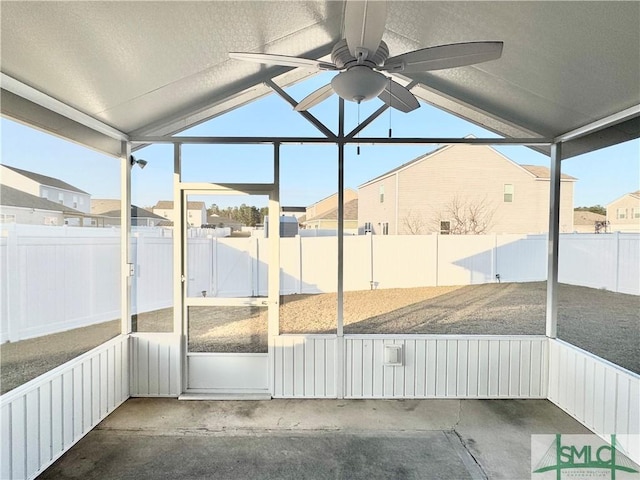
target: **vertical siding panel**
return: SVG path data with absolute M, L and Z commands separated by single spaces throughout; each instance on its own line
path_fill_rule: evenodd
M 585 404 L 585 360 L 584 355 L 576 358 L 575 371 L 575 413 L 577 417 L 581 419 L 584 418 Z
M 73 395 L 74 391 L 73 386 L 73 376 L 72 372 L 66 372 L 62 375 L 63 403 L 62 407 L 63 409 L 63 423 L 62 427 L 63 433 L 63 448 L 68 448 L 74 441 L 73 429 L 74 421 L 74 404 Z
M 350 352 L 348 349 L 347 364 L 351 364 L 350 373 L 347 385 L 350 385 L 350 396 L 362 397 L 363 393 L 363 386 L 362 382 L 363 378 L 363 341 L 354 339 L 348 342 L 351 346 Z
M 615 432 L 621 434 L 634 433 L 629 430 L 629 412 L 630 408 L 629 401 L 629 385 L 631 380 L 622 375 L 619 375 L 617 381 L 616 417 Z
M 51 402 L 50 406 L 51 432 L 51 456 L 52 458 L 59 454 L 63 449 L 63 418 L 64 414 L 63 407 L 63 400 L 62 375 L 50 379 L 52 380 L 49 382 L 50 388 Z
M 425 342 L 427 363 L 426 366 L 426 396 L 431 397 L 436 397 L 437 375 L 437 342 L 434 340 L 428 340 Z
M 304 346 L 305 346 L 304 353 L 304 376 L 305 380 L 304 385 L 304 397 L 311 397 L 316 396 L 315 383 L 314 375 L 316 370 L 316 343 L 320 343 L 320 339 L 317 340 L 311 338 L 305 339 Z
M 395 388 L 395 380 L 396 368 L 388 366 L 383 366 L 384 374 L 384 380 L 382 396 L 386 397 L 393 397 Z M 390 344 L 394 344 L 394 340 L 384 340 L 384 345 Z M 384 350 L 381 355 L 381 358 L 384 359 Z
M 13 478 L 26 478 L 26 413 L 25 397 L 21 397 L 11 402 L 10 416 L 11 434 L 12 472 Z
M 404 357 L 404 397 L 416 397 L 416 340 L 411 339 L 404 342 L 404 347 L 403 351 Z
M 443 397 L 446 395 L 447 381 L 447 340 L 436 340 L 436 396 Z
M 595 362 L 594 377 L 594 389 L 593 396 L 594 400 L 593 419 L 593 425 L 597 432 L 604 432 L 604 421 L 605 399 L 605 366 Z
M 507 397 L 509 394 L 510 368 L 511 356 L 510 346 L 511 342 L 507 340 L 499 340 L 499 371 L 498 394 L 502 397 Z
M 558 396 L 559 400 L 563 405 L 567 405 L 568 385 L 568 376 L 567 376 L 570 352 L 565 347 L 559 350 L 558 356 L 560 369 L 559 375 L 558 392 Z
M 114 394 L 116 402 L 119 403 L 122 401 L 122 368 L 123 345 L 128 345 L 128 342 L 121 342 L 114 346 Z
M 520 367 L 518 391 L 517 393 L 525 397 L 529 397 L 531 394 L 531 347 L 532 341 L 527 341 L 523 340 L 520 345 L 520 359 L 519 363 Z
M 315 383 L 314 388 L 315 395 L 319 397 L 327 396 L 326 387 L 327 378 L 326 361 L 326 347 L 327 339 L 317 339 L 315 341 L 314 348 L 315 358 L 313 378 Z
M 631 434 L 640 435 L 640 402 L 635 401 L 631 401 L 629 405 L 628 416 L 628 432 Z M 640 398 L 640 380 L 636 379 L 629 382 L 629 399 L 636 399 Z M 640 448 L 640 443 L 636 436 L 635 445 L 635 449 Z
M 40 468 L 39 433 L 40 427 L 39 418 L 39 389 L 34 389 L 26 394 L 25 405 L 26 409 L 25 413 L 26 431 L 26 471 L 29 476 L 33 475 Z
M 495 397 L 499 395 L 500 373 L 500 341 L 494 340 L 489 340 L 489 377 L 488 396 Z
M 130 377 L 129 371 L 130 359 L 130 343 L 125 340 L 119 343 L 121 350 L 121 354 L 120 361 L 122 366 L 121 371 L 121 394 L 120 401 L 126 400 L 130 395 L 130 383 L 129 385 Z M 176 389 L 175 394 L 177 395 L 181 390 Z
M 51 445 L 52 439 L 52 419 L 51 410 L 52 404 L 51 387 L 51 383 L 47 382 L 39 388 L 39 415 L 40 429 L 39 436 L 40 458 L 42 463 L 46 463 L 53 458 Z
M 285 338 L 284 361 L 284 393 L 283 391 L 284 396 L 289 397 L 294 396 L 294 371 L 295 367 L 294 362 L 294 338 Z
M 148 346 L 147 350 L 148 354 L 147 358 L 148 360 L 147 365 L 148 371 L 148 388 L 146 393 L 150 395 L 159 395 L 159 379 L 160 375 L 159 356 L 159 350 L 160 346 L 159 344 L 148 341 Z
M 147 339 L 139 337 L 137 343 L 138 347 L 136 352 L 138 364 L 137 375 L 138 393 L 145 395 L 149 393 L 149 343 Z
M 294 390 L 293 395 L 299 397 L 304 395 L 305 381 L 304 372 L 305 374 L 305 345 L 304 340 L 300 341 L 302 339 L 296 339 L 293 346 L 294 356 L 294 385 L 293 383 Z
M 468 361 L 467 386 L 467 396 L 472 397 L 478 397 L 479 363 L 479 341 L 474 339 L 472 340 L 468 340 L 468 351 L 467 355 Z
M 0 444 L 3 448 L 0 448 L 0 478 L 5 479 L 9 479 L 13 478 L 12 471 L 12 461 L 13 453 L 11 431 L 7 426 L 11 424 L 11 404 L 7 403 L 0 408 L 0 425 L 4 426 L 0 430 Z
M 159 345 L 158 350 L 158 358 L 159 372 L 157 393 L 160 395 L 169 395 L 171 392 L 170 376 L 171 377 L 171 345 Z
M 456 396 L 461 397 L 468 395 L 468 358 L 469 342 L 466 340 L 460 340 L 458 343 L 457 372 Z
M 548 392 L 549 358 L 548 353 L 549 343 L 548 339 L 544 339 L 540 344 L 541 354 L 542 354 L 541 363 L 541 373 L 539 382 L 540 388 L 540 396 L 547 398 L 548 396 Z
M 456 340 L 447 340 L 446 345 L 447 345 L 446 368 L 446 396 L 451 397 L 456 396 L 458 366 L 457 362 L 458 356 L 458 344 Z
M 115 347 L 113 346 L 106 351 L 107 367 L 107 377 L 108 393 L 107 400 L 108 410 L 111 411 L 115 406 L 116 401 L 115 396 Z
M 345 384 L 344 393 L 345 397 L 349 397 L 353 396 L 353 345 L 354 339 L 344 339 L 344 363 L 343 361 L 344 369 L 344 386 Z
M 281 337 L 275 337 L 274 340 L 274 395 L 281 398 L 284 394 L 284 349 L 283 342 Z
M 542 343 L 537 341 L 531 343 L 531 389 L 530 394 L 534 397 L 542 396 L 542 383 L 541 379 L 542 373 Z M 550 385 L 553 385 L 553 382 L 557 375 L 558 366 L 555 357 L 555 346 L 550 353 L 550 361 L 552 366 L 551 373 Z M 556 393 L 553 387 L 549 393 L 551 397 Z
M 415 380 L 415 395 L 418 397 L 426 397 L 426 341 L 421 339 L 415 341 L 415 374 L 414 372 Z
M 107 358 L 106 352 L 101 352 L 98 356 L 99 361 L 100 373 L 100 418 L 104 417 L 108 412 L 108 389 L 109 385 L 108 378 Z
M 336 365 L 337 343 L 336 338 L 329 341 L 326 341 L 325 374 L 326 382 L 325 391 L 326 396 L 331 397 L 337 397 L 336 382 Z
M 607 434 L 616 433 L 615 427 L 616 427 L 617 388 L 617 372 L 610 367 L 606 367 L 605 370 L 604 408 L 603 429 L 601 432 Z
M 84 420 L 83 409 L 84 405 L 83 398 L 83 387 L 82 364 L 79 364 L 72 370 L 73 380 L 73 440 L 77 439 L 83 435 L 83 418 Z
M 375 369 L 374 358 L 374 340 L 367 339 L 363 340 L 362 353 L 362 397 L 373 397 L 373 373 Z
M 521 349 L 521 340 L 514 340 L 509 342 L 509 354 L 510 358 L 509 363 L 509 380 L 508 395 L 511 397 L 516 397 L 520 395 L 520 387 L 521 367 L 520 363 Z
M 587 427 L 593 428 L 594 422 L 594 399 L 595 363 L 588 359 L 585 365 L 585 409 L 584 422 Z
M 380 340 L 373 341 L 374 347 L 374 359 L 373 363 L 374 367 L 373 375 L 373 388 L 372 397 L 382 397 L 384 392 L 384 386 L 386 367 L 383 367 L 384 347 L 384 342 Z
M 392 367 L 394 375 L 393 392 L 393 396 L 400 398 L 405 396 L 406 394 L 404 390 L 405 384 L 405 380 L 406 366 L 400 366 L 396 367 Z M 403 357 L 403 363 L 404 361 L 404 356 L 406 353 L 406 345 L 408 342 L 401 340 L 395 340 L 393 343 L 401 346 L 402 350 L 401 350 Z
M 490 366 L 489 341 L 484 339 L 478 341 L 479 352 L 478 359 L 478 397 L 485 397 L 489 396 Z

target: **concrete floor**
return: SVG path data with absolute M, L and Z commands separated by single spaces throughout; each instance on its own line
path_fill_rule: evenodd
M 250 401 L 188 401 L 135 398 L 126 402 L 41 475 L 39 479 L 156 479 L 416 479 L 531 479 L 530 443 L 532 434 L 573 433 L 591 432 L 546 400 L 284 400 Z

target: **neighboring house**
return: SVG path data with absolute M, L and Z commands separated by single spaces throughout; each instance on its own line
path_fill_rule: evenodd
M 577 233 L 606 233 L 610 231 L 609 227 L 606 223 L 606 216 L 604 215 L 588 211 L 574 211 L 574 227 L 573 231 Z
M 0 165 L 0 177 L 2 180 L 2 184 L 38 197 L 44 198 L 77 211 L 89 214 L 91 206 L 91 195 L 59 179 L 5 165 Z
M 294 216 L 300 224 L 300 218 L 305 217 L 306 219 L 306 207 L 288 206 L 281 206 L 281 214 L 290 216 Z
M 207 223 L 207 214 L 204 201 L 189 201 L 187 204 L 187 224 L 192 227 L 198 227 L 198 228 Z M 153 208 L 153 213 L 162 217 L 171 222 L 175 222 L 175 217 L 173 201 L 158 201 L 156 205 Z
M 358 190 L 358 215 L 359 231 L 380 234 L 416 234 L 473 232 L 478 233 L 539 233 L 548 231 L 549 213 L 550 171 L 547 167 L 519 165 L 489 146 L 478 146 L 457 144 L 443 147 L 415 159 L 361 185 Z M 576 179 L 567 175 L 561 175 L 560 228 L 562 232 L 573 232 L 573 185 Z M 467 228 L 455 228 L 464 222 Z
M 36 196 L 6 185 L 0 185 L 0 222 L 9 223 L 38 225 L 61 226 L 66 224 L 87 226 L 96 224 L 96 219 L 89 218 L 83 213 L 47 199 Z
M 206 223 L 211 227 L 220 228 L 230 228 L 232 232 L 235 231 L 240 231 L 244 225 L 242 222 L 223 216 L 212 214 L 208 218 Z
M 304 222 L 305 228 L 309 229 L 330 230 L 338 230 L 338 210 L 337 206 L 314 217 L 305 219 Z M 344 230 L 358 230 L 358 199 L 356 198 L 345 203 L 344 210 Z
M 610 224 L 610 232 L 618 231 L 625 232 L 640 232 L 640 190 L 634 192 L 628 193 L 606 205 L 607 215 L 607 219 Z
M 115 210 L 119 209 L 121 206 L 121 199 L 96 199 L 92 198 L 90 203 L 92 204 L 90 208 L 92 214 L 98 215 Z
M 166 219 L 149 211 L 131 204 L 131 226 L 155 227 L 166 221 Z M 121 226 L 121 209 L 117 207 L 117 209 L 101 213 L 103 220 L 105 226 Z
M 338 207 L 338 193 L 335 193 L 307 207 L 306 208 L 305 218 L 310 219 L 319 217 L 328 212 Z M 350 188 L 344 188 L 344 199 L 345 205 L 350 201 L 358 198 L 358 193 L 354 190 Z

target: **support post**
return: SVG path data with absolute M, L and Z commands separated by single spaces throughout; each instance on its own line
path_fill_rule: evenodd
M 560 199 L 562 144 L 554 143 L 551 147 L 550 170 L 549 228 L 548 235 L 548 254 L 547 287 L 546 326 L 546 336 L 550 338 L 557 338 L 558 289 L 558 277 L 559 227 Z
M 131 278 L 135 274 L 134 267 L 131 263 L 130 256 L 131 218 L 131 143 L 122 140 L 121 145 L 121 163 L 120 174 L 121 200 L 120 204 L 121 212 L 120 244 L 121 256 L 121 283 L 120 287 L 121 295 L 121 334 L 127 334 L 132 331 L 131 318 Z
M 337 370 L 336 380 L 337 398 L 344 398 L 345 359 L 345 349 L 343 325 L 344 287 L 344 149 L 345 145 L 343 141 L 344 137 L 344 101 L 341 97 L 339 100 L 339 109 L 338 158 L 338 252 L 337 287 L 337 360 L 336 364 Z
M 181 365 L 178 370 L 180 378 L 176 382 L 180 387 L 180 392 L 184 392 L 187 387 L 186 383 L 187 375 L 187 333 L 184 326 L 184 318 L 186 318 L 186 308 L 183 301 L 184 275 L 183 264 L 183 250 L 186 243 L 186 229 L 184 225 L 181 184 L 181 155 L 182 147 L 181 143 L 174 143 L 173 200 L 173 236 L 172 240 L 173 252 L 173 333 L 179 335 L 180 341 L 180 357 Z
M 280 143 L 274 143 L 273 173 L 273 188 L 269 197 L 268 254 L 268 344 L 269 366 L 269 394 L 274 395 L 276 390 L 275 377 L 275 356 L 276 338 L 279 334 L 280 273 L 280 205 L 279 194 L 280 164 Z

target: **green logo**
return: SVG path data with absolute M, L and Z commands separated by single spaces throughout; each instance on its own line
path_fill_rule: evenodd
M 623 454 L 616 443 L 616 434 L 611 435 L 609 444 L 595 435 L 566 435 L 556 434 L 549 444 L 549 435 L 532 435 L 532 474 L 542 474 L 546 472 L 555 472 L 556 480 L 564 478 L 609 478 L 613 480 L 625 478 L 639 478 L 638 466 Z M 542 443 L 533 437 L 544 437 L 547 443 Z M 544 445 L 549 445 L 546 451 L 540 456 L 541 449 Z M 563 477 L 563 471 L 567 474 Z

